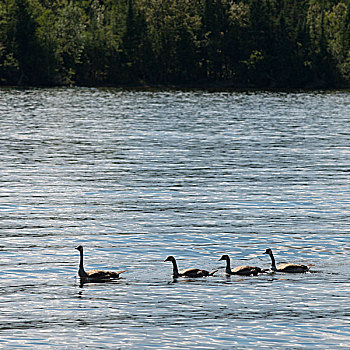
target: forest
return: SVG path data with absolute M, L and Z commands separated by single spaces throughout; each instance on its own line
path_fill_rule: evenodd
M 240 88 L 350 88 L 350 0 L 121 0 L 0 0 L 0 86 L 178 86 L 201 87 L 212 86 Z

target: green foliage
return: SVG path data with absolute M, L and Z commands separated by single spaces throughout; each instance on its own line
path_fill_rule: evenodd
M 228 86 L 280 87 L 315 87 L 350 86 L 350 0 L 147 0 L 1 0 L 0 5 L 0 84 L 29 85 L 72 85 L 171 84 L 200 84 L 225 82 Z
M 86 20 L 83 11 L 73 1 L 69 1 L 57 10 L 56 15 L 56 20 L 53 29 L 53 33 L 56 44 L 55 51 L 55 57 L 58 63 L 59 82 L 65 84 L 73 84 L 75 81 L 75 77 L 77 66 L 81 62 L 81 58 L 85 45 L 85 34 Z
M 14 11 L 13 9 L 15 5 L 15 1 L 2 1 L 0 4 L 0 84 L 6 84 L 6 83 L 18 80 L 19 74 L 19 65 L 18 61 L 14 56 L 15 44 L 14 46 L 13 34 L 15 31 L 15 22 L 11 15 Z
M 350 80 L 350 21 L 349 23 L 350 15 L 350 8 L 344 3 L 338 3 L 325 13 L 325 35 L 327 42 L 327 48 L 330 55 L 333 59 L 336 65 L 336 71 L 342 80 L 349 82 Z

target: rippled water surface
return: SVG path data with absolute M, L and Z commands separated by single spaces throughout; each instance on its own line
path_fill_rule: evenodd
M 138 91 L 72 88 L 68 89 L 0 89 L 0 167 L 1 181 L 0 204 L 0 348 L 133 349 L 339 349 L 350 348 L 350 240 L 349 236 L 350 188 L 350 92 L 281 93 L 270 92 Z M 269 268 L 269 257 L 262 254 L 269 246 L 279 262 L 297 262 L 314 265 L 311 273 L 293 275 L 278 273 L 251 277 L 225 276 L 222 262 L 218 261 L 222 254 L 229 254 L 233 266 L 248 264 Z M 79 243 L 85 247 L 85 268 L 127 270 L 118 282 L 80 285 L 77 275 L 79 256 L 75 248 Z M 180 269 L 191 266 L 219 270 L 213 277 L 172 281 L 172 264 L 163 261 L 169 255 L 176 256 Z

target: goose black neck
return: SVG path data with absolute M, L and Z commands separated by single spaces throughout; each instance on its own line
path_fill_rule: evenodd
M 80 250 L 80 259 L 79 268 L 82 268 L 83 270 L 83 250 Z
M 179 276 L 179 274 L 177 264 L 175 258 L 172 259 L 173 267 L 173 276 L 174 278 L 178 278 Z
M 227 257 L 226 262 L 226 273 L 230 274 L 231 272 L 230 263 L 230 259 L 231 258 Z
M 81 249 L 80 252 L 80 260 L 78 274 L 80 278 L 88 278 L 88 274 L 85 271 L 83 265 L 83 249 Z
M 276 271 L 276 268 L 275 259 L 273 255 L 272 251 L 269 253 L 271 260 L 272 263 L 271 264 L 272 270 Z

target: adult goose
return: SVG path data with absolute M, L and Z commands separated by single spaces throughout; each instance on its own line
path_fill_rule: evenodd
M 269 248 L 263 253 L 269 255 L 271 259 L 272 264 L 271 265 L 271 270 L 275 272 L 295 273 L 304 273 L 308 271 L 309 271 L 309 267 L 305 265 L 300 264 L 288 263 L 283 263 L 276 266 L 275 259 L 271 249 Z
M 217 273 L 217 270 L 212 271 L 210 272 L 205 270 L 194 268 L 190 268 L 179 271 L 177 266 L 176 259 L 172 256 L 168 256 L 164 261 L 164 262 L 169 261 L 171 261 L 173 265 L 173 278 L 184 277 L 196 278 L 199 277 L 213 276 L 216 271 Z
M 74 249 L 77 249 L 80 253 L 80 262 L 79 267 L 78 274 L 82 282 L 105 282 L 113 280 L 119 278 L 121 273 L 126 272 L 124 271 L 115 272 L 113 271 L 95 270 L 85 271 L 83 265 L 83 247 L 80 245 Z
M 231 269 L 230 264 L 230 260 L 229 256 L 225 254 L 219 259 L 219 261 L 224 260 L 226 260 L 226 268 L 225 270 L 226 274 L 231 275 L 236 275 L 249 276 L 253 275 L 255 276 L 262 272 L 262 271 L 259 267 L 253 266 L 244 265 L 235 267 L 236 268 Z

